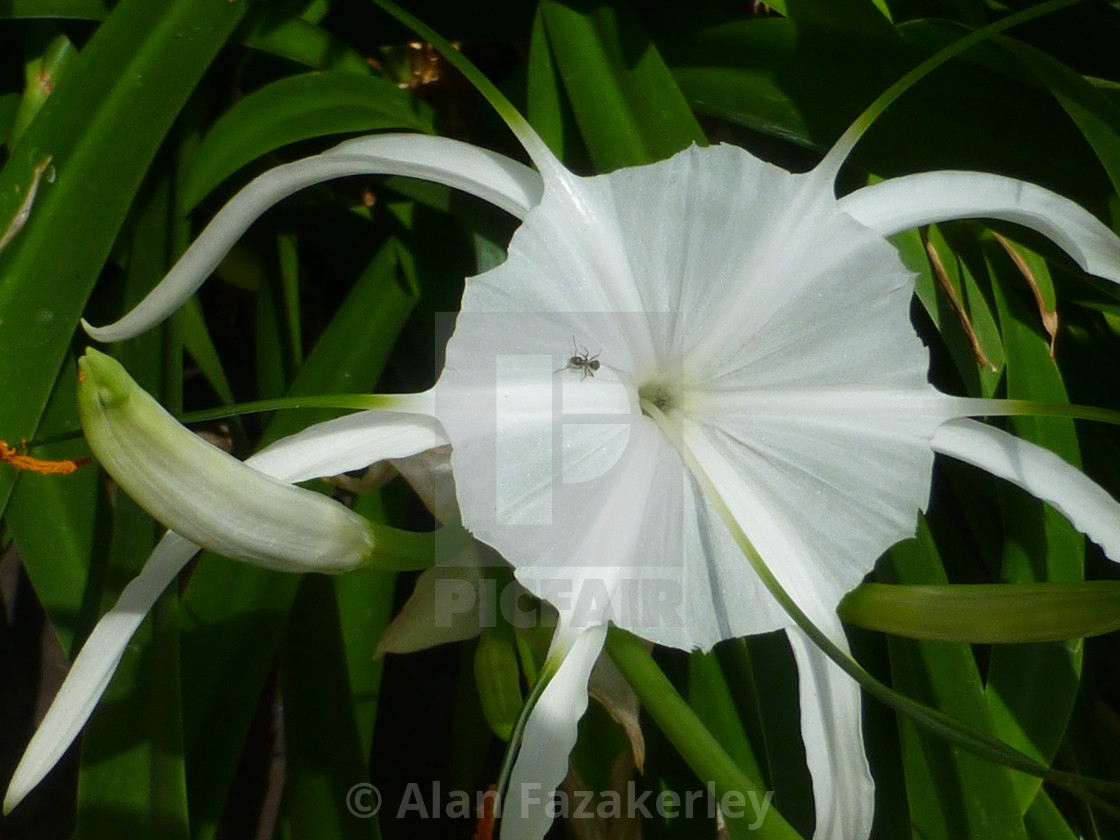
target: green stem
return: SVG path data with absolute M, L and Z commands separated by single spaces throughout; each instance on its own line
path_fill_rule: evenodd
M 1093 406 L 1035 401 L 1022 399 L 955 398 L 952 398 L 960 408 L 960 416 L 1040 416 L 1063 417 L 1120 425 L 1120 411 Z
M 504 801 L 511 775 L 529 717 L 545 688 L 557 671 L 562 657 L 550 657 L 544 664 L 532 685 L 530 692 L 523 705 L 512 731 L 500 770 L 496 787 L 499 801 Z
M 383 409 L 411 413 L 430 414 L 421 398 L 425 395 L 336 394 L 332 395 L 309 395 L 286 397 L 249 402 L 186 413 L 177 418 L 183 424 L 198 423 L 255 413 L 283 410 L 322 408 L 349 410 L 364 410 Z
M 638 638 L 613 626 L 608 631 L 606 649 L 617 666 L 638 695 L 643 707 L 701 780 L 713 783 L 720 799 L 732 792 L 754 797 L 761 803 L 767 793 L 761 785 L 747 776 L 727 753 L 669 681 Z M 790 826 L 776 809 L 770 808 L 765 812 L 762 824 L 755 829 L 758 838 L 772 838 L 776 840 L 801 840 L 801 836 Z
M 876 119 L 905 92 L 917 82 L 941 65 L 975 45 L 1011 27 L 1076 3 L 1081 0 L 1051 0 L 1045 3 L 1030 7 L 976 30 L 944 48 L 925 60 L 893 84 L 873 102 L 867 108 L 840 137 L 815 170 L 823 175 L 834 179 L 853 148 Z
M 546 145 L 503 93 L 456 48 L 434 30 L 390 0 L 372 0 L 376 5 L 429 43 L 476 88 L 503 120 L 542 173 L 553 169 L 558 163 Z
M 361 568 L 380 571 L 420 571 L 429 568 L 434 564 L 438 551 L 444 552 L 448 540 L 458 540 L 457 531 L 462 531 L 461 526 L 448 525 L 433 532 L 416 532 L 399 529 L 380 523 L 371 523 L 374 540 L 373 552 L 363 561 Z

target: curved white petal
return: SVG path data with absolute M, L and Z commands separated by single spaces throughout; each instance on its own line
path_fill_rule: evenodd
M 385 409 L 377 409 L 353 414 L 316 424 L 271 444 L 247 459 L 245 463 L 280 480 L 295 483 L 318 477 L 335 475 L 362 468 L 381 461 L 406 458 L 447 444 L 447 437 L 439 421 L 431 415 Z
M 932 444 L 935 451 L 948 455 L 985 470 L 1018 486 L 1057 509 L 1079 530 L 1099 545 L 1110 559 L 1120 562 L 1120 504 L 1082 472 L 1049 450 L 989 425 L 972 420 L 960 419 L 945 423 L 935 434 Z
M 63 755 L 85 724 L 108 684 L 131 638 L 161 594 L 198 550 L 197 546 L 176 534 L 169 533 L 164 536 L 139 574 L 123 590 L 116 604 L 100 619 L 75 660 L 64 682 L 28 746 L 10 782 L 4 801 L 4 812 L 8 813 L 42 780 Z
M 410 653 L 476 637 L 480 634 L 482 617 L 479 604 L 482 578 L 477 542 L 469 541 L 456 557 L 425 570 L 419 575 L 412 593 L 384 631 L 377 645 L 375 656 L 379 657 L 387 653 Z
M 451 464 L 451 447 L 447 444 L 428 449 L 407 457 L 396 457 L 390 460 L 393 466 L 413 489 L 427 508 L 440 523 L 447 523 L 459 516 L 459 507 Z M 446 438 L 441 426 L 440 434 Z
M 1120 283 L 1120 239 L 1094 216 L 1070 200 L 1036 185 L 999 175 L 957 171 L 940 171 L 899 177 L 857 190 L 838 201 L 840 209 L 865 225 L 885 236 L 929 224 L 954 219 L 984 217 L 1016 223 L 1032 229 L 1052 240 L 1086 272 Z
M 579 721 L 587 707 L 589 677 L 605 641 L 607 626 L 600 625 L 578 630 L 565 626 L 563 622 L 556 632 L 549 655 L 550 660 L 563 657 L 559 667 L 540 696 L 529 717 L 501 810 L 500 840 L 542 840 L 553 820 L 550 809 L 553 794 L 567 775 L 569 756 L 577 738 Z
M 866 840 L 871 834 L 875 804 L 874 784 L 864 749 L 859 685 L 833 663 L 797 628 L 788 628 L 787 634 L 798 665 L 801 720 L 801 731 L 813 784 L 816 820 L 813 840 Z M 834 618 L 831 626 L 819 627 L 847 653 L 848 647 L 838 620 Z
M 524 165 L 500 155 L 454 140 L 435 136 L 387 134 L 350 140 L 324 153 L 275 168 L 254 179 L 219 212 L 157 287 L 121 320 L 104 327 L 94 327 L 83 321 L 87 333 L 100 342 L 112 342 L 132 337 L 160 323 L 186 301 L 209 276 L 249 226 L 269 208 L 302 188 L 333 179 L 357 175 L 401 175 L 437 182 L 479 197 L 521 218 L 539 201 L 542 189 L 540 176 Z

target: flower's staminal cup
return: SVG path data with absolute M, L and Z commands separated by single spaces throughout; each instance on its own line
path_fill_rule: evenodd
M 935 451 L 961 457 L 1054 502 L 1114 559 L 1120 559 L 1120 506 L 1070 465 L 1025 441 L 962 417 L 1003 412 L 998 401 L 968 401 L 943 395 L 927 382 L 928 355 L 908 320 L 914 280 L 885 235 L 941 219 L 977 215 L 1008 219 L 1049 236 L 1086 270 L 1120 282 L 1120 239 L 1081 208 L 1041 188 L 973 172 L 930 173 L 859 190 L 839 201 L 834 196 L 835 158 L 814 172 L 796 176 L 731 146 L 688 149 L 665 161 L 585 179 L 569 173 L 506 103 L 501 109 L 541 174 L 453 141 L 370 137 L 260 176 L 203 234 L 160 288 L 123 321 L 92 333 L 104 339 L 126 339 L 164 318 L 198 286 L 238 233 L 271 204 L 299 186 L 342 174 L 401 170 L 472 191 L 524 218 L 503 265 L 468 281 L 444 370 L 427 405 L 407 403 L 345 419 L 307 429 L 284 452 L 336 473 L 401 455 L 391 429 L 411 441 L 403 455 L 421 451 L 411 431 L 422 428 L 434 447 L 448 444 L 463 525 L 511 562 L 521 583 L 556 607 L 561 620 L 544 670 L 551 675 L 528 719 L 501 820 L 503 840 L 540 840 L 551 821 L 546 808 L 521 801 L 521 782 L 535 781 L 545 795 L 563 780 L 591 670 L 609 622 L 673 647 L 708 649 L 721 639 L 781 629 L 787 632 L 800 670 L 801 727 L 816 797 L 816 838 L 866 838 L 873 817 L 873 788 L 862 745 L 859 688 L 811 643 L 744 556 L 745 541 L 802 612 L 842 652 L 847 647 L 835 607 L 890 546 L 914 533 L 916 517 L 927 504 Z M 29 750 L 17 800 L 81 725 L 90 703 L 56 734 Z M 82 650 L 82 673 L 106 678 L 116 660 Z M 593 376 L 571 361 L 573 343 L 600 363 Z M 64 708 L 74 690 L 68 680 L 54 706 Z

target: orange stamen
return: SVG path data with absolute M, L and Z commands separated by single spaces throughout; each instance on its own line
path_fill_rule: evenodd
M 41 459 L 23 454 L 15 447 L 8 445 L 6 441 L 0 440 L 0 462 L 7 463 L 19 469 L 30 471 L 46 475 L 72 473 L 90 462 L 91 458 L 51 460 Z

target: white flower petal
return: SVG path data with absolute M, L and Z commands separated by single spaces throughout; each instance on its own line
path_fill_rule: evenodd
M 787 634 L 798 665 L 802 736 L 813 784 L 816 820 L 813 840 L 866 840 L 871 834 L 875 805 L 874 784 L 866 757 L 863 743 L 860 688 L 857 683 L 835 665 L 798 628 L 789 628 Z M 847 653 L 848 647 L 838 620 L 834 618 L 830 626 L 820 627 L 832 640 Z
M 458 557 L 425 570 L 419 575 L 412 593 L 385 630 L 378 643 L 375 655 L 379 657 L 387 653 L 411 653 L 444 644 L 473 638 L 479 635 L 481 628 L 481 616 L 478 603 L 482 580 L 477 543 L 469 540 Z
M 432 181 L 460 189 L 492 203 L 521 218 L 538 202 L 542 190 L 540 176 L 525 166 L 500 155 L 454 140 L 434 136 L 387 134 L 350 140 L 324 153 L 272 169 L 251 182 L 220 211 L 158 286 L 121 320 L 101 328 L 84 323 L 87 333 L 100 342 L 111 342 L 133 337 L 163 321 L 198 289 L 251 224 L 273 205 L 303 188 L 332 179 L 356 175 L 402 175 Z
M 610 656 L 600 656 L 590 676 L 588 690 L 589 696 L 599 702 L 610 715 L 624 730 L 628 739 L 635 766 L 640 773 L 644 772 L 645 746 L 644 735 L 641 728 L 641 702 L 636 693 Z M 649 650 L 652 645 L 645 645 Z
M 441 423 L 432 416 L 418 413 L 387 410 L 372 410 L 360 412 L 313 425 L 295 434 L 277 441 L 251 456 L 245 463 L 261 471 L 287 482 L 300 482 L 312 478 L 335 475 L 362 468 L 381 461 L 406 458 L 448 444 Z
M 115 605 L 100 619 L 75 660 L 64 682 L 28 746 L 10 782 L 4 801 L 4 812 L 8 813 L 42 780 L 64 754 L 85 724 L 107 686 L 131 638 L 161 594 L 198 550 L 197 546 L 174 533 L 167 533 L 157 546 L 137 577 L 126 586 Z
M 395 457 L 391 459 L 391 464 L 413 489 L 427 508 L 440 523 L 447 523 L 459 516 L 459 508 L 451 465 L 451 445 L 440 445 L 407 457 Z M 446 441 L 445 434 L 440 426 L 440 433 Z
M 633 280 L 654 332 L 662 375 L 677 368 L 683 389 L 851 387 L 857 382 L 873 383 L 876 388 L 925 388 L 928 357 L 907 317 L 914 279 L 887 242 L 838 211 L 830 192 L 812 175 L 794 175 L 729 145 L 700 149 L 694 147 L 658 164 L 616 172 L 606 177 Z
M 992 218 L 1019 224 L 1041 233 L 1061 248 L 1086 272 L 1120 283 L 1120 239 L 1094 216 L 1072 201 L 1036 185 L 999 175 L 956 171 L 940 171 L 899 177 L 857 190 L 839 201 L 840 210 L 885 236 L 933 223 L 959 218 Z
M 562 622 L 554 637 L 549 659 L 562 658 L 559 667 L 542 693 L 529 716 L 518 755 L 511 776 L 508 790 L 502 803 L 500 840 L 542 840 L 553 820 L 549 810 L 553 794 L 567 774 L 569 755 L 577 739 L 579 721 L 587 707 L 589 677 L 605 641 L 607 626 L 594 626 L 577 632 Z
M 287 484 L 243 463 L 207 443 L 182 426 L 132 380 L 117 361 L 90 348 L 80 360 L 78 399 L 84 433 L 97 459 L 131 497 L 160 522 L 195 543 L 224 555 L 276 570 L 339 572 L 357 567 L 373 551 L 375 539 L 369 521 L 328 497 Z
M 1120 562 L 1120 504 L 1086 475 L 1051 451 L 989 425 L 972 420 L 961 419 L 947 422 L 937 431 L 932 443 L 934 450 L 966 462 L 1013 483 L 1056 508 L 1079 530 L 1099 545 L 1110 559 Z

